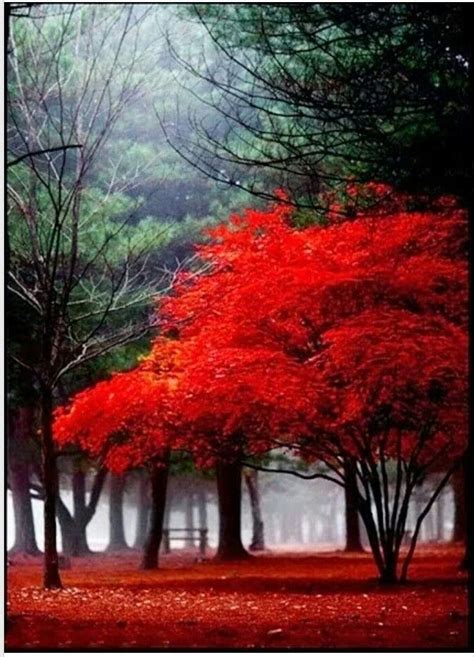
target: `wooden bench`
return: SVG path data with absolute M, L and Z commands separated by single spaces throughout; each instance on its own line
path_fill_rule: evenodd
M 186 528 L 165 528 L 163 531 L 163 551 L 166 555 L 171 552 L 171 540 L 184 540 L 185 542 L 194 541 L 196 537 L 198 540 L 198 547 L 200 555 L 204 555 L 206 550 L 208 530 L 207 528 L 202 529 Z

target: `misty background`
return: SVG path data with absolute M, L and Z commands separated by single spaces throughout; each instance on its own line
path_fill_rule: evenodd
M 38 387 L 25 367 L 38 362 L 38 329 L 31 308 L 22 296 L 22 280 L 35 291 L 31 237 L 18 219 L 24 200 L 34 209 L 41 240 L 54 223 L 51 217 L 64 189 L 69 190 L 80 208 L 80 257 L 97 253 L 78 294 L 70 300 L 72 308 L 86 307 L 90 315 L 70 312 L 68 332 L 59 327 L 64 357 L 59 366 L 60 382 L 54 390 L 54 404 L 63 404 L 77 392 L 118 371 L 129 369 L 149 350 L 150 334 L 113 341 L 114 330 L 153 317 L 153 295 L 166 289 L 170 274 L 193 254 L 193 244 L 206 239 L 204 229 L 224 221 L 233 213 L 266 203 L 259 192 L 282 185 L 299 193 L 301 225 L 316 220 L 307 214 L 308 193 L 320 190 L 311 168 L 320 166 L 320 155 L 310 155 L 314 144 L 301 147 L 305 127 L 313 125 L 306 115 L 288 127 L 286 118 L 276 126 L 263 120 L 240 96 L 222 97 L 222 89 L 237 83 L 247 90 L 251 82 L 216 46 L 212 37 L 190 5 L 33 5 L 28 12 L 18 5 L 10 20 L 9 97 L 7 142 L 11 166 L 8 175 L 11 197 L 8 232 L 12 271 L 19 283 L 14 295 L 7 291 L 8 351 L 14 357 L 8 367 L 9 432 L 8 437 L 7 548 L 15 544 L 15 529 L 24 523 L 25 487 L 32 505 L 36 542 L 43 549 L 42 511 L 37 403 Z M 303 481 L 287 475 L 259 473 L 260 502 L 266 546 L 320 549 L 343 548 L 345 543 L 344 491 L 325 481 Z M 189 463 L 182 474 L 171 476 L 165 528 L 208 527 L 210 545 L 217 546 L 217 505 L 214 479 L 198 475 Z M 455 531 L 464 514 L 452 485 L 442 493 L 422 525 L 420 542 L 448 541 L 461 535 Z M 58 460 L 61 501 L 73 515 L 73 474 L 76 468 L 83 475 L 82 492 L 88 501 L 98 465 L 66 450 Z M 140 543 L 141 470 L 128 473 L 123 484 L 123 529 L 128 546 Z M 133 262 L 136 285 L 118 290 L 124 305 L 110 318 L 102 272 L 114 272 L 133 250 L 139 253 Z M 278 161 L 283 143 L 249 144 L 249 132 L 263 127 L 292 135 L 288 149 L 296 148 L 303 168 L 259 166 L 257 160 Z M 107 475 L 96 509 L 86 529 L 90 549 L 100 551 L 110 543 L 109 494 L 111 475 Z M 82 155 L 73 150 L 35 157 L 34 176 L 22 154 L 77 140 L 84 144 Z M 243 542 L 248 546 L 252 535 L 252 517 L 247 490 L 243 483 Z M 445 52 L 451 74 L 438 79 L 454 80 L 458 69 L 464 75 L 467 61 L 459 54 Z M 86 342 L 81 338 L 89 333 L 94 334 L 94 358 L 77 360 Z M 417 490 L 408 520 L 409 529 L 427 491 Z M 423 140 L 449 144 L 448 152 L 460 153 L 452 139 L 440 140 L 426 128 Z M 104 307 L 104 321 L 91 329 L 90 316 Z M 358 166 L 368 178 L 374 173 L 346 156 L 351 168 Z M 330 171 L 341 165 L 337 158 L 323 160 Z M 248 62 L 256 62 L 250 33 Z M 96 245 L 107 243 L 111 250 L 105 257 Z M 183 540 L 173 540 L 172 549 L 186 546 Z M 397 136 L 397 144 L 412 137 L 408 133 Z M 375 171 L 387 160 L 382 150 Z M 126 231 L 117 237 L 114 231 L 122 223 Z M 385 174 L 401 175 L 401 165 Z M 436 475 L 424 485 L 432 491 Z M 446 162 L 440 154 L 431 161 Z M 227 161 L 224 147 L 232 148 Z M 218 140 L 221 150 L 211 147 Z M 352 148 L 361 149 L 360 140 Z

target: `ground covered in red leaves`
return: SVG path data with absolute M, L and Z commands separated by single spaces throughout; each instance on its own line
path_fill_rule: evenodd
M 41 589 L 41 569 L 39 560 L 20 561 L 14 557 L 8 573 L 8 608 L 7 649 L 27 649 L 198 648 L 265 648 L 275 650 L 288 648 L 325 649 L 337 648 L 436 649 L 452 648 L 462 650 L 467 648 L 467 578 L 456 570 L 463 551 L 456 547 L 419 548 L 411 569 L 411 583 L 400 587 L 382 587 L 375 580 L 376 575 L 370 555 L 352 555 L 336 552 L 313 554 L 272 552 L 238 563 L 226 564 L 209 561 L 197 563 L 191 552 L 177 552 L 162 557 L 160 571 L 146 572 L 137 570 L 138 552 L 109 556 L 98 554 L 73 560 L 72 568 L 61 572 L 65 590 L 46 592 Z

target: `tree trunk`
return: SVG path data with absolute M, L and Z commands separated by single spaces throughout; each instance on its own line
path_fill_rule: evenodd
M 453 474 L 452 483 L 454 498 L 454 526 L 452 540 L 458 542 L 464 541 L 466 537 L 466 523 L 467 519 L 465 489 L 465 469 L 463 465 Z
M 280 542 L 285 545 L 291 543 L 291 524 L 289 521 L 289 514 L 287 509 L 283 507 L 280 517 Z
M 106 476 L 106 470 L 103 468 L 96 473 L 92 487 L 89 503 L 86 505 L 86 474 L 80 469 L 81 465 L 77 465 L 72 478 L 73 500 L 73 513 L 71 514 L 58 493 L 57 498 L 57 515 L 61 529 L 63 549 L 63 553 L 68 556 L 83 556 L 92 553 L 87 542 L 87 527 L 96 510 Z
M 110 478 L 109 505 L 109 544 L 106 551 L 119 551 L 128 549 L 125 537 L 123 513 L 123 503 L 125 483 L 125 475 L 112 474 Z
M 185 499 L 185 527 L 191 530 L 194 530 L 194 494 L 191 492 L 186 494 Z M 195 546 L 194 535 L 194 531 L 193 531 L 186 534 L 185 543 L 190 546 Z
M 75 549 L 76 540 L 75 539 L 75 523 L 71 514 L 59 495 L 57 496 L 57 507 L 56 511 L 61 531 L 62 541 L 62 551 L 65 556 L 73 556 Z
M 460 564 L 460 569 L 468 571 L 469 580 L 472 581 L 473 553 L 473 536 L 472 513 L 468 514 L 465 512 L 465 551 L 464 556 Z M 462 467 L 463 473 L 463 483 L 464 501 L 466 501 L 471 493 L 470 484 L 474 478 L 474 462 L 473 437 L 470 433 L 468 447 Z
M 167 454 L 164 460 L 164 464 L 160 466 L 154 466 L 151 473 L 151 482 L 152 504 L 149 533 L 145 544 L 142 563 L 143 570 L 157 569 L 158 565 L 158 557 L 163 531 L 163 524 L 166 502 L 166 496 L 169 468 L 169 454 Z
M 198 506 L 198 520 L 200 529 L 207 529 L 208 522 L 207 511 L 207 501 L 206 490 L 200 489 L 197 496 Z
M 253 551 L 260 551 L 265 550 L 264 535 L 264 525 L 261 512 L 260 499 L 260 492 L 258 482 L 258 473 L 256 470 L 246 469 L 244 475 L 249 495 L 252 517 L 253 530 L 251 543 L 249 549 Z
M 171 514 L 173 502 L 172 491 L 169 490 L 169 486 L 168 485 L 167 496 L 167 501 L 165 507 L 164 521 L 163 522 L 165 528 L 169 529 L 171 525 Z
M 137 515 L 136 532 L 134 544 L 134 548 L 143 548 L 146 541 L 147 536 L 150 512 L 150 501 L 149 497 L 150 479 L 145 471 L 141 471 L 139 477 L 138 486 Z
M 28 466 L 26 463 L 17 463 L 10 466 L 10 485 L 12 494 L 15 524 L 15 542 L 10 552 L 32 555 L 38 555 L 40 551 L 37 545 L 33 518 L 32 503 L 29 487 L 30 484 Z
M 241 542 L 241 466 L 237 463 L 231 463 L 218 460 L 216 467 L 216 472 L 218 496 L 219 526 L 219 542 L 216 556 L 217 560 L 233 560 L 249 557 Z
M 364 552 L 361 540 L 359 520 L 358 503 L 357 476 L 353 464 L 346 461 L 344 467 L 345 485 L 344 489 L 345 493 L 345 515 L 346 537 L 345 552 Z
M 53 406 L 52 391 L 44 386 L 41 391 L 41 414 L 43 479 L 44 493 L 44 540 L 45 538 L 43 581 L 44 587 L 48 589 L 62 587 L 59 570 L 57 546 L 56 507 L 57 493 L 57 471 L 54 448 L 52 429 L 53 416 L 52 411 Z
M 73 492 L 74 518 L 75 522 L 74 541 L 72 556 L 83 556 L 91 553 L 87 540 L 86 529 L 88 523 L 86 517 L 87 512 L 86 501 L 86 476 L 79 463 L 72 476 Z

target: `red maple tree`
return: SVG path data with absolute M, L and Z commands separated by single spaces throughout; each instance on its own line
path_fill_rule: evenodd
M 165 300 L 161 309 L 164 327 L 178 330 L 181 340 L 194 342 L 196 355 L 180 394 L 181 417 L 202 439 L 197 444 L 199 453 L 254 454 L 285 444 L 292 448 L 299 443 L 302 455 L 323 460 L 345 485 L 345 464 L 352 463 L 359 482 L 359 505 L 383 581 L 396 580 L 398 556 L 405 529 L 407 506 L 414 487 L 438 461 L 446 467 L 445 485 L 464 448 L 466 357 L 467 284 L 466 245 L 466 213 L 447 198 L 423 213 L 406 210 L 407 200 L 392 195 L 390 208 L 379 206 L 348 221 L 298 230 L 291 226 L 291 211 L 283 204 L 266 212 L 250 211 L 211 232 L 214 242 L 199 248 L 199 256 L 210 265 L 210 274 L 197 278 L 184 277 L 174 296 Z M 419 519 L 400 577 L 405 579 L 421 522 L 442 488 L 438 487 Z M 391 499 L 386 470 L 388 459 L 396 465 L 395 500 Z M 381 421 L 383 439 L 366 441 Z M 365 437 L 363 443 L 353 441 L 353 432 Z M 358 412 L 349 425 L 347 412 Z M 378 500 L 372 513 L 374 494 Z
M 76 436 L 85 448 L 102 453 L 113 468 L 145 460 L 164 446 L 191 451 L 201 466 L 215 464 L 225 525 L 230 529 L 221 541 L 235 557 L 244 554 L 239 535 L 241 461 L 284 445 L 311 460 L 319 459 L 334 471 L 334 479 L 345 486 L 348 467 L 357 480 L 359 506 L 381 576 L 386 582 L 398 579 L 397 565 L 412 488 L 441 460 L 446 472 L 441 482 L 444 486 L 464 449 L 467 309 L 466 213 L 447 198 L 424 212 L 407 210 L 408 200 L 391 194 L 388 208 L 384 186 L 384 202 L 343 222 L 333 221 L 301 230 L 291 224 L 291 209 L 284 201 L 266 211 L 251 210 L 210 232 L 211 242 L 196 249 L 208 271 L 206 275 L 184 274 L 175 290 L 158 308 L 162 333 L 137 372 L 116 376 L 117 388 L 129 380 L 133 401 L 109 395 L 115 379 L 77 397 L 69 414 L 69 430 L 64 416 L 58 414 L 58 439 L 63 435 Z M 404 580 L 419 530 L 419 522 L 400 576 Z M 389 460 L 396 470 L 393 494 L 387 481 Z M 105 423 L 99 416 L 106 408 L 118 410 Z M 420 518 L 420 523 L 439 491 L 440 486 Z

